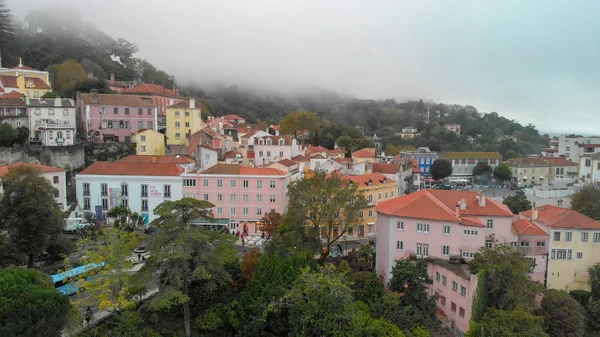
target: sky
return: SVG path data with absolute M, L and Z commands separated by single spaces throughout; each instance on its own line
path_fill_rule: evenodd
M 471 104 L 481 112 L 495 112 L 524 124 L 532 123 L 543 132 L 597 134 L 600 120 L 600 44 L 598 40 L 600 33 L 600 0 L 409 0 L 215 0 L 211 1 L 199 0 L 6 0 L 7 5 L 17 17 L 24 17 L 28 10 L 51 4 L 54 8 L 63 5 L 76 7 L 85 18 L 113 37 L 121 37 L 139 45 L 138 56 L 146 59 L 159 68 L 175 75 L 179 82 L 194 81 L 203 84 L 237 84 L 266 89 L 294 90 L 317 87 L 363 98 L 408 100 L 421 98 L 451 104 Z

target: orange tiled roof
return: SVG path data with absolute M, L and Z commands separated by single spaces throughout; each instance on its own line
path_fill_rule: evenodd
M 307 152 L 310 154 L 324 152 L 328 151 L 327 150 L 325 147 L 319 146 L 310 146 L 307 148 Z
M 417 159 L 412 159 L 411 162 L 413 169 L 413 173 L 422 173 L 422 169 L 421 171 L 418 166 L 418 162 Z
M 375 149 L 373 148 L 366 148 L 359 150 L 352 153 L 352 157 L 365 158 L 375 158 Z
M 154 107 L 154 105 L 150 103 L 135 96 L 130 95 L 110 94 L 98 94 L 99 98 L 99 103 L 97 104 L 104 105 L 127 106 L 130 107 Z M 83 100 L 86 104 L 91 104 L 91 94 L 82 93 L 80 95 Z
M 548 161 L 551 167 L 552 166 L 579 166 L 578 164 L 571 161 L 567 159 L 560 157 L 545 157 L 544 159 Z
M 297 162 L 307 162 L 311 161 L 305 156 L 303 155 L 299 155 L 294 157 L 290 160 Z
M 282 175 L 282 176 L 286 175 L 286 173 L 280 170 L 273 168 L 267 168 L 247 167 L 241 167 L 240 172 L 241 175 Z
M 289 159 L 284 159 L 277 162 L 278 163 L 287 167 L 295 166 L 299 165 L 293 161 Z
M 311 155 L 311 159 L 328 159 L 320 154 L 321 153 L 316 153 L 316 154 Z
M 520 219 L 518 220 L 513 222 L 512 225 L 513 230 L 516 234 L 521 235 L 547 235 L 547 233 L 536 225 L 530 221 L 525 219 Z
M 92 164 L 80 172 L 80 174 L 91 175 L 114 175 L 118 176 L 122 175 L 141 176 L 179 176 L 184 170 L 176 164 L 170 163 L 152 163 L 130 162 L 103 162 L 97 161 Z
M 225 158 L 229 159 L 238 157 L 238 154 L 240 158 L 244 158 L 243 157 L 241 153 L 242 152 L 234 151 L 229 151 L 225 153 Z
M 51 87 L 45 82 L 41 79 L 36 77 L 26 77 L 25 80 L 25 84 L 27 88 L 42 89 L 51 89 Z M 29 86 L 29 81 L 33 81 L 33 86 Z
M 536 220 L 552 228 L 570 228 L 593 229 L 600 229 L 600 222 L 586 216 L 574 210 L 573 210 L 552 205 L 544 205 L 538 208 L 538 216 Z M 528 210 L 526 211 L 520 213 L 530 219 L 532 215 L 532 210 Z
M 372 185 L 378 185 L 386 183 L 391 183 L 389 182 L 395 183 L 395 181 L 387 178 L 381 173 L 371 173 L 373 174 L 353 175 L 344 175 L 340 177 L 343 179 L 348 180 L 358 184 L 358 186 L 369 186 L 369 182 Z
M 2 82 L 3 87 L 7 87 L 16 88 L 18 87 L 17 81 L 17 77 L 16 76 L 8 75 L 0 75 L 0 82 Z
M 461 216 L 462 224 L 466 226 L 482 227 L 485 228 L 486 226 L 482 221 L 475 217 Z
M 27 70 L 38 71 L 40 70 L 31 67 L 20 64 L 20 65 L 13 67 L 10 69 L 14 69 L 16 70 L 18 69 L 23 70 Z
M 542 158 L 528 157 L 526 158 L 517 158 L 509 159 L 507 162 L 508 165 L 514 167 L 520 167 L 541 166 L 549 166 L 549 161 Z
M 37 163 L 24 163 L 20 162 L 9 165 L 0 165 L 0 177 L 5 176 L 10 169 L 18 167 L 28 167 L 32 168 L 40 173 L 52 173 L 65 172 L 65 169 L 49 166 L 44 165 Z
M 245 118 L 243 118 L 237 115 L 233 114 L 229 114 L 222 117 L 227 120 L 245 120 Z
M 157 94 L 164 95 L 179 96 L 174 90 L 168 89 L 161 85 L 142 83 L 133 88 L 129 89 L 125 89 L 123 92 L 129 93 L 150 94 Z
M 166 107 L 168 108 L 190 108 L 190 104 L 189 100 L 186 99 L 174 104 Z M 196 100 L 195 103 L 195 108 L 193 109 L 201 109 L 200 104 L 198 100 Z
M 144 155 L 129 155 L 119 160 L 119 162 L 126 163 L 153 163 L 176 164 L 180 164 L 178 165 L 195 163 L 194 159 L 181 155 L 164 155 L 160 156 Z
M 343 164 L 347 162 L 351 162 L 353 160 L 350 158 L 334 158 L 333 160 L 341 164 Z
M 513 214 L 507 206 L 491 198 L 486 198 L 486 206 L 479 206 L 479 204 L 475 197 L 480 195 L 479 193 L 470 191 L 435 190 L 430 190 L 431 193 L 443 202 L 450 207 L 454 208 L 455 206 L 460 200 L 464 199 L 467 204 L 466 210 L 461 210 L 460 213 L 466 215 L 495 216 L 513 216 Z
M 378 163 L 373 163 L 373 169 L 372 167 L 373 173 L 378 172 L 386 174 L 395 174 L 397 173 L 399 169 L 399 165 L 398 164 Z
M 248 151 L 247 154 L 248 159 L 255 159 L 255 155 L 254 151 Z

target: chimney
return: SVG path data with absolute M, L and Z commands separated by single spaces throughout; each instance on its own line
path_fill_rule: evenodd
M 460 210 L 461 204 L 460 202 L 456 204 L 455 212 L 455 216 L 458 218 L 460 215 Z
M 115 81 L 115 77 L 114 73 L 111 73 L 110 75 L 110 79 L 109 83 L 114 83 Z
M 465 199 L 461 199 L 459 203 L 460 203 L 460 209 L 462 210 L 466 210 L 467 204 L 466 200 Z
M 480 192 L 479 199 L 479 206 L 481 207 L 485 207 L 486 205 L 486 199 L 485 194 L 481 193 Z
M 533 220 L 537 220 L 538 216 L 538 211 L 537 207 L 534 206 L 532 209 L 532 214 L 531 219 Z
M 189 105 L 191 109 L 195 109 L 195 100 L 194 98 L 190 98 L 189 101 Z
M 90 91 L 90 99 L 92 104 L 99 104 L 99 94 L 97 89 L 93 89 L 91 90 Z

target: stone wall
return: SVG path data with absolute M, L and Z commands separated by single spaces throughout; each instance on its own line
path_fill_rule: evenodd
M 19 162 L 25 162 L 40 163 L 45 165 L 75 170 L 79 170 L 85 168 L 85 152 L 84 143 L 68 146 L 44 146 L 27 144 L 20 146 L 16 146 L 9 148 L 0 148 L 0 164 L 4 165 Z

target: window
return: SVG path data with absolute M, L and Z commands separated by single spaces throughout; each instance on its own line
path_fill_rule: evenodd
M 244 194 L 243 197 L 243 202 L 247 202 L 249 201 L 249 197 L 248 194 Z
M 236 180 L 230 180 L 230 187 L 235 188 L 236 186 Z
M 528 241 L 521 241 L 520 244 L 521 247 L 528 247 L 530 246 L 530 242 Z
M 83 198 L 83 206 L 84 210 L 90 210 L 91 207 L 90 202 L 90 198 Z
M 573 250 L 569 249 L 567 251 L 567 259 L 571 260 L 572 258 L 572 251 Z
M 551 259 L 555 259 L 556 257 L 556 249 L 552 249 L 551 252 Z
M 451 310 L 452 312 L 456 312 L 456 307 L 457 309 L 456 303 L 452 302 L 451 303 Z
M 578 259 L 584 258 L 583 257 L 583 253 L 581 252 L 577 252 L 576 255 Z
M 282 151 L 279 152 L 279 156 L 281 159 L 284 155 L 284 152 Z
M 448 225 L 444 225 L 443 228 L 443 235 L 450 235 L 450 226 Z
M 223 195 L 221 194 L 217 194 L 217 200 L 218 202 L 222 202 L 223 200 Z
M 275 203 L 276 202 L 275 199 L 275 195 L 270 195 L 270 203 Z
M 590 167 L 591 165 L 591 159 L 585 159 L 585 165 L 586 167 Z
M 58 184 L 59 182 L 59 176 L 53 176 L 53 182 L 54 184 Z
M 462 286 L 461 287 L 461 293 L 460 291 L 461 296 L 464 296 L 462 297 L 466 296 L 467 291 L 466 287 Z
M 179 117 L 180 116 L 180 112 L 179 111 L 175 111 L 175 117 Z
M 464 318 L 465 314 L 465 309 L 461 307 L 459 309 L 459 316 Z
M 148 129 L 153 130 L 153 121 L 148 121 Z
M 427 224 L 417 223 L 417 232 L 429 233 L 429 224 Z
M 218 181 L 217 179 L 217 187 L 223 187 L 223 182 L 220 178 Z
M 263 200 L 262 195 L 257 195 L 257 203 L 262 203 Z
M 458 283 L 455 281 L 453 281 L 452 284 L 452 289 L 453 291 L 457 291 L 458 289 Z
M 567 250 L 565 249 L 557 249 L 556 252 L 556 259 L 560 260 L 563 259 L 567 259 Z
M 147 111 L 147 115 L 152 115 L 153 111 L 153 109 L 152 108 L 148 108 Z
M 397 241 L 397 249 L 398 251 L 402 251 L 404 248 L 403 241 Z
M 257 213 L 256 211 L 257 215 L 258 216 L 262 216 L 262 209 L 261 208 L 257 208 Z
M 116 107 L 114 109 L 113 107 L 113 112 L 116 116 L 119 112 L 119 108 L 117 107 Z
M 148 197 L 148 185 L 144 184 L 142 184 L 141 187 L 141 197 Z
M 572 241 L 572 232 L 566 232 L 565 235 L 565 241 L 569 242 Z
M 271 180 L 270 183 L 270 188 L 275 188 L 276 186 L 276 182 L 273 180 Z
M 231 194 L 230 197 L 230 202 L 236 202 L 236 196 L 235 194 Z
M 223 213 L 223 209 L 222 207 L 218 207 L 217 210 L 217 215 L 222 215 Z
M 175 128 L 180 128 L 180 122 L 175 122 Z
M 368 203 L 371 204 L 373 203 L 373 195 L 369 195 L 368 198 Z
M 180 138 L 180 133 L 175 133 L 175 137 L 176 139 L 180 139 L 181 137 Z
M 587 242 L 588 240 L 588 233 L 586 232 L 582 232 L 581 235 L 581 242 Z
M 402 221 L 398 221 L 397 224 L 397 230 L 404 230 L 404 223 Z
M 267 151 L 266 155 L 267 153 L 267 157 L 271 157 L 271 152 L 269 151 Z
M 441 305 L 445 305 L 446 303 L 446 298 L 445 296 L 441 296 L 440 299 L 440 301 Z
M 141 211 L 148 211 L 148 199 L 142 199 L 141 202 Z
M 139 131 L 140 128 L 141 129 L 143 129 L 143 121 L 138 121 L 138 127 L 137 125 Z
M 204 179 L 203 181 L 203 185 L 204 187 L 208 187 L 209 185 L 209 181 L 208 179 Z
M 539 247 L 544 247 L 546 246 L 546 242 L 544 241 L 538 241 L 537 243 L 536 241 L 536 246 Z
M 463 251 L 461 254 L 462 257 L 465 258 L 473 258 L 475 257 L 475 253 L 473 252 L 471 252 Z
M 101 196 L 108 196 L 108 185 L 106 183 L 102 183 L 101 186 Z
M 257 183 L 257 188 L 263 188 L 263 182 L 262 180 L 258 180 Z
M 493 248 L 493 243 L 492 239 L 486 239 L 485 243 L 485 247 L 488 248 Z
M 230 215 L 236 215 L 236 208 L 231 208 L 230 211 Z
M 364 211 L 359 211 L 359 218 L 364 218 Z
M 262 157 L 263 155 L 263 151 L 259 151 L 259 157 Z
M 146 136 L 144 135 L 143 134 L 140 138 L 141 143 L 142 142 L 145 142 L 146 140 Z
M 171 186 L 169 185 L 164 185 L 164 197 L 166 198 L 170 198 L 171 196 Z
M 368 213 L 368 217 L 371 218 L 373 217 L 373 210 L 369 210 Z
M 106 129 L 107 127 L 107 123 L 106 121 L 102 121 L 101 126 L 100 128 L 102 129 Z
M 54 109 L 49 109 L 48 112 L 49 115 L 54 115 Z M 40 109 L 35 109 L 38 110 Z
M 441 279 L 441 274 L 438 272 L 436 272 L 436 281 L 438 281 L 438 283 Z
M 53 132 L 54 131 L 49 131 L 49 139 L 54 139 Z
M 594 233 L 593 238 L 593 242 L 600 242 L 600 233 Z
M 126 183 L 122 183 L 121 186 L 121 196 L 123 197 L 127 197 L 128 195 L 128 185 Z
M 243 208 L 243 210 L 242 214 L 244 215 L 248 215 L 249 213 L 249 209 L 247 208 Z
M 205 201 L 209 201 L 209 194 L 205 194 L 207 193 L 203 194 L 203 200 Z
M 190 112 L 189 111 L 185 111 L 185 116 L 188 117 L 190 116 Z
M 447 256 L 451 255 L 450 254 L 450 247 L 448 245 L 444 245 L 443 247 L 442 245 L 442 255 Z
M 102 204 L 102 210 L 106 211 L 107 209 L 108 211 L 108 204 L 109 206 L 108 199 L 109 198 L 102 198 L 101 202 Z
M 195 187 L 196 185 L 196 180 L 194 179 L 184 179 L 183 182 L 183 186 L 190 187 Z
M 381 200 L 382 198 L 382 193 L 378 193 L 378 200 Z
M 560 241 L 561 233 L 559 232 L 555 232 L 554 235 L 554 241 Z
M 244 188 L 248 188 L 249 186 L 249 181 L 247 180 L 243 180 L 243 186 Z
M 142 108 L 138 108 L 138 115 L 142 115 L 143 113 L 143 109 Z
M 478 231 L 474 230 L 464 230 L 464 235 L 475 236 L 477 236 L 478 235 Z
M 90 194 L 90 184 L 88 183 L 83 183 L 83 195 L 85 196 L 89 196 Z
M 417 243 L 417 245 L 416 254 L 418 258 L 427 258 L 428 256 L 429 248 L 429 244 L 419 243 Z
M 493 219 L 488 219 L 486 223 L 486 228 L 491 229 L 493 229 Z
M 124 108 L 124 113 L 125 115 L 129 115 L 129 108 L 125 107 L 127 108 Z
M 101 107 L 101 115 L 106 115 L 107 113 L 106 107 Z
M 129 207 L 128 203 L 128 199 L 121 199 L 121 205 L 127 207 Z
M 447 284 L 447 277 L 442 275 L 442 284 L 445 285 Z

